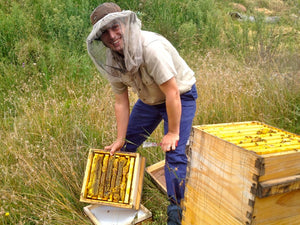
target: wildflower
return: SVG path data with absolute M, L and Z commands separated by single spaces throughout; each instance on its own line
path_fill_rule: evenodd
M 25 67 L 25 63 L 23 61 L 22 65 L 23 69 Z
M 6 217 L 10 215 L 9 211 L 8 213 L 7 211 L 5 214 Z

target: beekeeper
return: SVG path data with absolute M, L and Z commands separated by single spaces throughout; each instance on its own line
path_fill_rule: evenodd
M 93 28 L 87 39 L 88 53 L 101 74 L 105 75 L 108 80 L 115 95 L 115 111 L 117 126 L 117 138 L 111 145 L 104 147 L 112 154 L 120 150 L 130 152 L 136 152 L 138 148 L 156 128 L 163 119 L 164 121 L 164 135 L 161 141 L 161 147 L 165 153 L 165 172 L 167 191 L 170 202 L 167 210 L 168 216 L 168 224 L 180 224 L 182 213 L 180 205 L 184 195 L 187 161 L 185 151 L 191 129 L 193 119 L 195 114 L 197 93 L 195 86 L 196 79 L 193 72 L 168 40 L 156 33 L 141 30 L 141 22 L 133 11 L 123 10 L 115 3 L 103 3 L 94 9 L 90 17 Z M 137 93 L 139 98 L 130 114 L 130 107 L 128 93 L 128 86 Z

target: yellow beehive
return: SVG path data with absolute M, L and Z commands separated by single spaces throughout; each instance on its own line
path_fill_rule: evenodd
M 269 154 L 278 152 L 282 153 L 290 151 L 296 151 L 300 150 L 300 136 L 262 123 L 256 122 L 250 122 L 248 123 L 224 124 L 198 126 L 194 127 L 218 137 L 226 141 L 230 142 L 247 150 L 253 151 L 258 154 L 261 155 Z
M 89 153 L 80 199 L 80 201 L 88 203 L 108 205 L 117 207 L 139 209 L 140 203 L 143 179 L 145 164 L 145 157 L 140 157 L 139 153 L 115 153 L 114 156 L 110 156 L 110 152 L 97 149 L 91 149 Z
M 300 136 L 259 122 L 242 122 L 238 123 L 232 123 L 197 126 L 193 127 L 190 142 L 190 148 L 188 152 L 189 162 L 185 198 L 183 205 L 183 224 L 202 224 L 206 225 L 213 224 L 227 224 L 231 225 L 238 224 L 300 224 Z

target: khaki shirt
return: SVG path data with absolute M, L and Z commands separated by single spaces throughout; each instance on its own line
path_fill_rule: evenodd
M 166 101 L 164 93 L 160 90 L 159 86 L 173 77 L 175 77 L 180 93 L 182 94 L 190 90 L 192 86 L 196 81 L 194 73 L 180 56 L 177 51 L 168 40 L 160 35 L 146 31 L 142 31 L 142 36 L 143 58 L 144 62 L 136 73 L 133 74 L 129 72 L 125 74 L 118 72 L 118 76 L 108 75 L 108 80 L 110 81 L 113 91 L 118 94 L 122 94 L 128 87 L 132 87 L 142 101 L 147 104 L 152 105 L 160 104 Z

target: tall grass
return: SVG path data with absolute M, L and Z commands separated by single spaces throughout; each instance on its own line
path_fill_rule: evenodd
M 93 8 L 98 5 L 98 1 L 53 1 L 40 0 L 8 1 L 0 0 L 0 163 L 0 224 L 90 224 L 82 209 L 85 204 L 79 202 L 80 193 L 87 155 L 90 148 L 102 148 L 114 140 L 116 132 L 113 108 L 114 98 L 108 83 L 96 70 L 86 52 L 85 39 L 91 28 L 89 24 L 89 15 Z M 299 4 L 292 1 L 280 2 L 280 7 L 272 5 L 269 1 L 239 1 L 248 7 L 247 15 L 254 14 L 258 16 L 254 23 L 232 20 L 228 14 L 232 9 L 227 1 L 190 0 L 184 1 L 159 0 L 143 1 L 117 1 L 122 8 L 128 8 L 136 11 L 143 22 L 143 29 L 159 32 L 168 38 L 178 49 L 196 74 L 198 91 L 197 110 L 194 123 L 201 124 L 257 120 L 300 134 L 300 99 L 299 20 L 291 16 L 292 12 L 299 12 Z M 154 224 L 165 224 L 167 203 L 166 196 L 159 191 L 151 181 L 149 176 L 145 175 L 142 203 L 153 212 Z M 254 8 L 263 6 L 273 10 L 281 16 L 280 23 L 268 24 L 264 22 L 264 16 L 255 14 Z M 140 153 L 147 158 L 147 166 L 165 158 L 163 152 L 158 148 L 139 148 Z M 163 129 L 161 124 L 150 138 L 158 143 L 161 138 Z M 130 93 L 132 105 L 137 98 L 134 93 Z
M 269 68 L 270 67 L 261 68 L 261 65 L 246 66 L 229 54 L 212 51 L 207 53 L 205 57 L 198 58 L 197 62 L 199 65 L 196 73 L 200 75 L 198 79 L 197 85 L 200 98 L 198 100 L 198 112 L 195 119 L 197 124 L 207 124 L 220 122 L 249 121 L 254 120 L 263 121 L 271 125 L 277 126 L 298 133 L 300 132 L 299 111 L 300 78 L 299 73 L 289 73 L 291 72 L 281 73 L 277 67 Z

